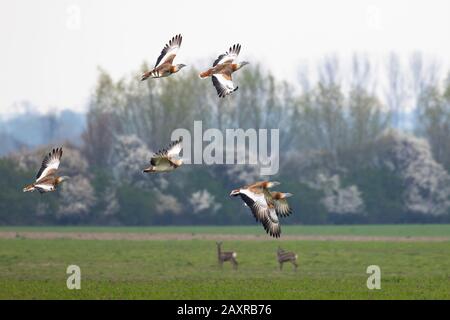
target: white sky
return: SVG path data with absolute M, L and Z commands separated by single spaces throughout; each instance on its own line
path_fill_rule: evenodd
M 0 2 L 0 114 L 12 113 L 16 102 L 27 100 L 38 106 L 41 112 L 65 108 L 83 110 L 95 84 L 98 65 L 107 70 L 116 78 L 137 70 L 144 59 L 153 64 L 165 43 L 176 33 L 183 34 L 183 43 L 176 61 L 204 68 L 212 62 L 206 60 L 226 51 L 231 44 L 238 42 L 242 44 L 240 59 L 263 62 L 280 78 L 295 80 L 299 64 L 315 62 L 326 54 L 335 53 L 345 57 L 354 52 L 363 52 L 375 57 L 394 51 L 405 57 L 417 50 L 438 59 L 445 66 L 450 66 L 450 0 L 399 1 L 334 0 L 326 1 L 243 1 L 173 0 L 169 1 L 139 0 L 15 0 Z

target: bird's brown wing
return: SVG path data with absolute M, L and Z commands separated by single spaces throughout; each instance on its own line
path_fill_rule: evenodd
M 292 212 L 292 210 L 288 203 L 287 199 L 281 199 L 277 200 L 274 200 L 274 204 L 276 212 L 276 213 L 282 217 L 285 217 L 289 216 Z
M 50 191 L 54 190 L 54 188 L 56 177 L 54 174 L 51 173 L 43 177 L 37 182 L 34 185 L 37 190 L 41 193 L 49 192 Z
M 292 195 L 288 193 L 277 192 L 279 191 L 274 191 L 272 192 L 268 192 L 268 195 L 266 192 L 266 197 L 270 197 L 270 198 L 269 202 L 273 203 L 276 211 L 277 215 L 284 217 L 289 216 L 292 212 L 292 210 L 289 205 L 287 200 L 287 196 L 288 197 Z

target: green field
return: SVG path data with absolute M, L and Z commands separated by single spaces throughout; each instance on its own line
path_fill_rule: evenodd
M 77 240 L 65 239 L 41 240 L 25 239 L 19 236 L 15 239 L 0 239 L 0 299 L 450 299 L 450 241 L 435 242 L 303 241 L 240 241 L 234 240 L 224 241 L 224 250 L 232 249 L 238 253 L 239 269 L 235 272 L 227 262 L 222 270 L 218 268 L 215 241 L 203 240 L 170 241 L 108 240 Z M 285 233 L 349 235 L 418 236 L 446 236 L 450 234 L 448 225 L 410 226 L 370 226 L 316 227 L 301 226 L 285 227 Z M 163 233 L 184 232 L 220 234 L 259 232 L 258 228 L 247 227 L 113 228 L 18 228 L 8 227 L 0 231 L 21 231 L 134 232 L 158 232 Z M 278 270 L 275 250 L 280 243 L 287 250 L 293 250 L 299 255 L 299 269 L 295 273 L 291 265 L 285 264 L 283 272 Z M 66 286 L 66 269 L 71 263 L 81 267 L 81 290 L 68 290 Z M 366 286 L 366 268 L 370 265 L 378 265 L 381 269 L 381 290 L 368 290 Z
M 450 225 L 446 224 L 408 225 L 402 225 L 354 225 L 334 226 L 330 225 L 322 226 L 307 226 L 301 225 L 283 226 L 283 235 L 332 235 L 377 236 L 400 236 L 404 237 L 423 236 L 431 237 L 438 236 L 446 236 L 450 237 Z M 94 227 L 90 226 L 76 227 L 0 227 L 0 231 L 17 231 L 15 232 L 32 231 L 65 232 L 118 232 L 141 233 L 170 233 L 219 234 L 251 234 L 264 235 L 264 232 L 258 224 L 254 226 L 182 226 L 160 227 Z

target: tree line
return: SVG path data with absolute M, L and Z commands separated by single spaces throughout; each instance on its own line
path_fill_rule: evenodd
M 0 170 L 5 178 L 0 183 L 0 224 L 94 224 L 127 225 L 182 224 L 250 224 L 253 219 L 248 209 L 228 197 L 229 191 L 241 185 L 264 179 L 259 174 L 259 166 L 241 165 L 201 165 L 184 166 L 172 174 L 144 175 L 142 171 L 152 153 L 167 145 L 172 131 L 178 128 L 192 129 L 194 121 L 202 120 L 204 128 L 280 129 L 280 172 L 269 179 L 282 182 L 279 188 L 294 194 L 291 201 L 294 213 L 289 223 L 323 224 L 328 223 L 375 223 L 450 222 L 450 150 L 448 141 L 450 126 L 450 75 L 443 81 L 439 67 L 417 52 L 406 63 L 393 53 L 379 66 L 366 56 L 356 55 L 349 61 L 343 61 L 335 56 L 326 57 L 311 73 L 301 67 L 296 84 L 280 80 L 260 64 L 254 63 L 235 77 L 240 89 L 227 99 L 218 99 L 210 81 L 198 79 L 198 69 L 186 69 L 175 76 L 163 79 L 139 82 L 139 70 L 116 81 L 104 70 L 100 69 L 97 84 L 91 97 L 81 146 L 65 143 L 61 169 L 62 173 L 72 176 L 72 180 L 54 195 L 24 195 L 17 191 L 32 178 L 49 146 L 17 153 L 0 159 Z M 140 70 L 149 69 L 144 62 Z

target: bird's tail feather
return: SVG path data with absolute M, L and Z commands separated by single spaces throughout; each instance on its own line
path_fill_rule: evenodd
M 156 74 L 155 70 L 151 70 L 146 72 L 141 76 L 141 81 L 143 81 L 149 78 L 150 77 L 155 77 L 156 75 Z
M 23 188 L 23 192 L 27 192 L 34 191 L 35 189 L 35 188 L 34 184 L 29 184 L 31 185 L 28 185 Z
M 153 166 L 149 166 L 149 167 L 144 169 L 143 172 L 146 173 L 154 172 L 155 171 Z

